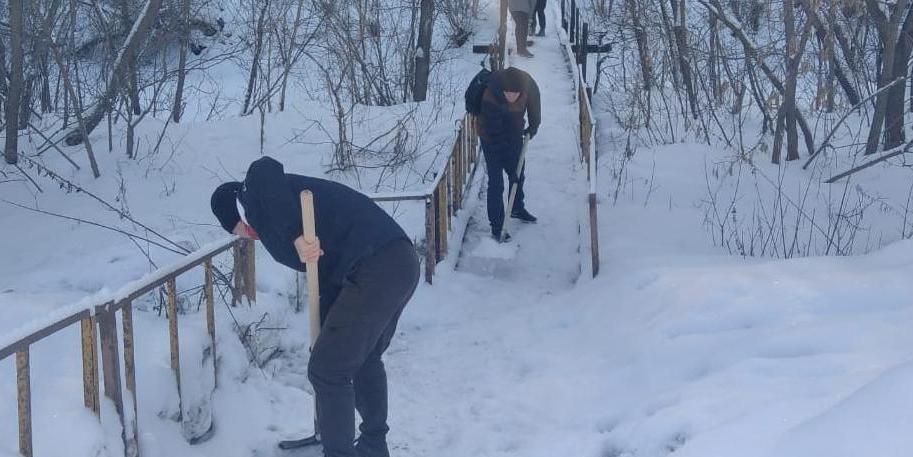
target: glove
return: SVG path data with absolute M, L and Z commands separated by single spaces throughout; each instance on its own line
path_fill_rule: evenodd
M 538 128 L 536 128 L 529 126 L 531 127 L 527 127 L 524 131 L 524 134 L 528 136 L 530 140 L 537 134 Z

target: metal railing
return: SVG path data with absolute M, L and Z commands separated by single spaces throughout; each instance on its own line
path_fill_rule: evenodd
M 176 279 L 182 274 L 198 266 L 203 266 L 204 274 L 203 294 L 205 298 L 207 331 L 212 344 L 213 375 L 217 380 L 216 371 L 214 301 L 214 269 L 212 261 L 215 256 L 231 249 L 234 255 L 234 268 L 232 294 L 233 304 L 240 302 L 244 296 L 252 303 L 256 299 L 254 256 L 253 242 L 233 237 L 204 247 L 169 267 L 160 269 L 144 278 L 129 284 L 116 293 L 69 309 L 65 316 L 46 324 L 41 328 L 30 332 L 0 349 L 0 361 L 15 354 L 17 387 L 19 452 L 25 457 L 33 457 L 30 348 L 46 338 L 79 323 L 81 331 L 81 345 L 83 372 L 84 404 L 101 421 L 99 391 L 99 355 L 105 396 L 114 404 L 121 426 L 125 457 L 139 456 L 133 320 L 133 301 L 161 286 L 165 286 L 167 299 L 166 311 L 169 323 L 170 362 L 178 393 L 178 409 L 182 410 Z M 118 337 L 116 312 L 121 312 L 123 362 L 125 379 L 121 379 L 121 342 Z M 125 414 L 123 384 L 130 395 L 133 410 L 129 416 Z
M 448 159 L 443 164 L 430 185 L 424 189 L 413 193 L 390 195 L 371 195 L 372 199 L 377 202 L 425 201 L 425 279 L 428 284 L 432 284 L 436 265 L 445 258 L 448 249 L 449 235 L 453 227 L 453 218 L 463 207 L 464 201 L 473 180 L 479 161 L 479 144 L 475 118 L 467 113 L 458 123 L 458 132 Z
M 575 0 L 570 0 L 568 9 L 567 0 L 561 0 L 561 24 L 567 38 L 564 48 L 571 67 L 575 90 L 575 96 L 579 110 L 579 148 L 582 161 L 586 168 L 588 183 L 588 197 L 587 201 L 589 225 L 589 243 L 591 272 L 593 277 L 598 275 L 600 267 L 598 230 L 598 209 L 596 193 L 597 185 L 598 155 L 596 151 L 595 120 L 592 109 L 591 99 L 592 93 L 586 81 L 587 57 L 588 52 L 604 52 L 604 47 L 589 45 L 589 27 L 587 23 L 581 23 L 581 14 Z

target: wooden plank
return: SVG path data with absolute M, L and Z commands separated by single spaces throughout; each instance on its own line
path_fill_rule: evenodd
M 101 353 L 102 368 L 105 396 L 113 402 L 121 424 L 121 437 L 124 443 L 125 457 L 130 447 L 126 435 L 126 424 L 124 417 L 123 397 L 121 383 L 119 349 L 116 321 L 115 308 L 113 302 L 99 307 L 96 312 L 96 319 L 98 324 Z
M 241 272 L 243 268 L 243 254 L 240 244 L 236 244 L 233 248 L 233 285 L 231 288 L 232 302 L 231 300 L 232 306 L 236 306 L 241 302 L 243 279 Z
M 30 381 L 30 363 L 29 348 L 26 347 L 16 352 L 17 392 L 18 405 L 19 447 L 20 454 L 25 457 L 32 457 L 33 453 L 31 400 Z
M 218 361 L 216 349 L 215 327 L 214 308 L 214 290 L 213 267 L 211 259 L 208 259 L 204 264 L 204 292 L 206 303 L 206 311 L 207 331 L 210 337 L 210 341 L 213 361 L 214 388 L 218 386 Z
M 472 52 L 475 54 L 489 54 L 495 52 L 496 46 L 492 44 L 485 44 L 481 45 L 472 45 Z
M 90 410 L 100 419 L 99 383 L 98 382 L 98 359 L 96 326 L 95 319 L 91 316 L 81 319 L 81 337 L 83 372 L 84 400 L 85 407 Z
M 447 254 L 448 228 L 448 202 L 446 184 L 446 179 L 441 181 L 435 194 L 438 202 L 437 209 L 438 246 L 439 250 L 437 256 L 439 261 L 445 258 Z M 445 176 L 448 174 L 445 168 Z
M 425 203 L 426 223 L 426 243 L 425 276 L 426 281 L 429 285 L 433 283 L 432 279 L 437 261 L 436 232 L 435 224 L 436 212 L 433 196 L 428 196 Z
M 247 297 L 249 303 L 256 303 L 256 274 L 255 251 L 255 242 L 252 240 L 243 240 L 243 246 L 242 251 L 244 259 L 244 268 L 243 272 L 245 297 Z
M 91 315 L 90 310 L 82 310 L 64 318 L 52 324 L 0 349 L 0 361 L 18 352 L 23 349 L 27 349 L 32 344 L 61 330 Z
M 592 263 L 592 276 L 595 277 L 598 275 L 600 268 L 599 241 L 598 240 L 597 207 L 597 199 L 595 193 L 589 193 L 589 206 L 591 245 L 590 244 Z
M 135 360 L 133 314 L 132 302 L 122 302 L 119 306 L 122 311 L 122 327 L 124 343 L 124 362 L 125 366 L 126 386 L 132 402 L 133 409 L 130 421 L 132 430 L 132 435 L 128 440 L 126 451 L 128 457 L 139 457 L 138 436 L 138 406 L 136 386 Z
M 120 373 L 120 364 L 116 323 L 116 317 L 111 307 L 100 307 L 101 311 L 95 315 L 98 323 L 101 352 L 102 371 L 103 377 L 105 396 L 113 401 L 119 415 L 123 420 L 123 404 Z
M 180 356 L 179 343 L 176 284 L 174 277 L 166 283 L 167 295 L 167 312 L 169 321 L 170 363 L 175 380 L 178 397 L 178 421 L 182 420 L 183 414 L 181 388 Z

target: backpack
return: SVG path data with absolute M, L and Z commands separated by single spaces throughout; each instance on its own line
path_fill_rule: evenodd
M 487 87 L 489 78 L 492 72 L 484 67 L 474 76 L 465 92 L 465 107 L 467 112 L 474 115 L 480 114 L 481 110 L 482 100 L 485 90 Z

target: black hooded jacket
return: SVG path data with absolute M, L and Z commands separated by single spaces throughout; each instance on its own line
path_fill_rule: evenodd
M 305 264 L 301 263 L 294 245 L 294 240 L 303 234 L 300 192 L 307 189 L 313 193 L 316 231 L 324 254 L 319 261 L 319 279 L 321 291 L 321 314 L 325 315 L 348 276 L 360 261 L 394 240 L 409 238 L 395 220 L 368 197 L 344 185 L 323 179 L 285 173 L 281 163 L 269 157 L 264 157 L 253 162 L 250 166 L 238 198 L 243 207 L 247 221 L 257 233 L 263 245 L 276 261 L 298 271 L 306 271 Z
M 489 148 L 496 151 L 519 146 L 528 115 L 529 127 L 534 130 L 538 130 L 541 120 L 540 92 L 536 83 L 529 74 L 516 68 L 511 67 L 504 70 L 494 72 L 489 78 L 487 87 L 483 95 L 479 119 L 481 139 Z M 520 96 L 515 103 L 509 103 L 504 95 L 504 91 L 520 91 Z

